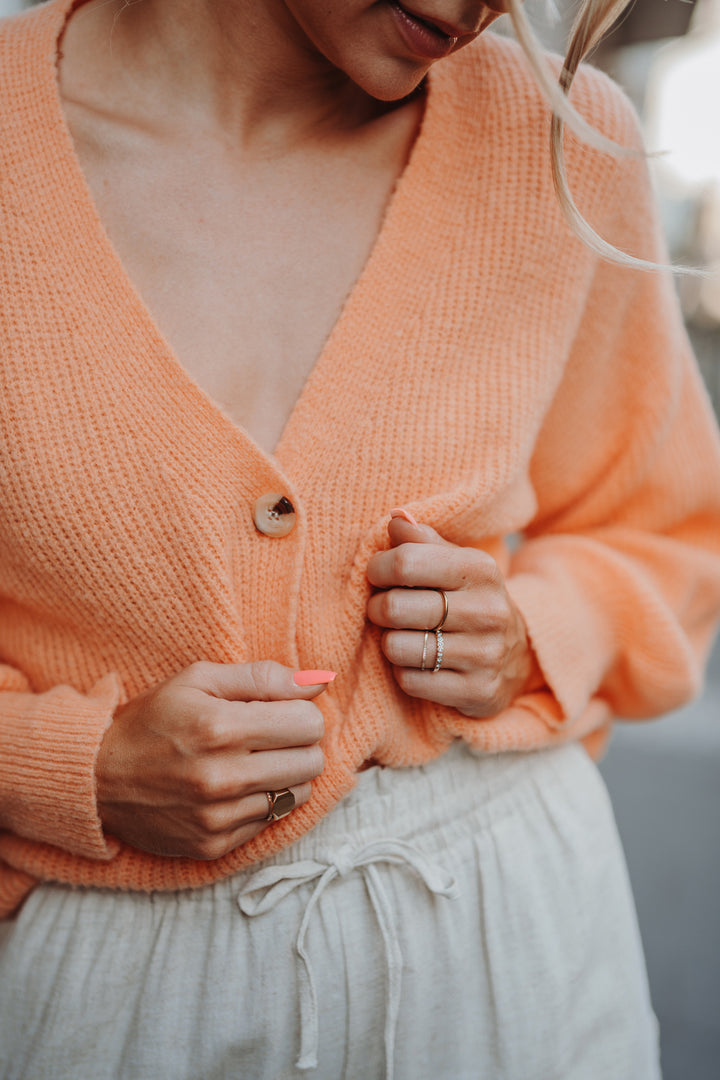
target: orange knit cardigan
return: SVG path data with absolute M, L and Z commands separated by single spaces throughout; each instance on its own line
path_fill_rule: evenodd
M 295 407 L 275 454 L 269 457 L 200 390 L 170 352 L 109 243 L 80 171 L 58 98 L 54 63 L 70 0 L 57 0 L 0 26 L 0 804 L 0 911 L 11 911 L 38 879 L 140 890 L 187 888 L 212 882 L 280 849 L 309 829 L 347 793 L 366 758 L 396 767 L 426 762 L 459 736 L 483 751 L 528 750 L 584 737 L 598 750 L 613 714 L 642 718 L 678 705 L 697 691 L 720 600 L 720 455 L 714 421 L 691 358 L 669 278 L 602 263 L 569 232 L 556 207 L 548 165 L 548 114 L 516 46 L 492 34 L 431 70 L 423 125 L 367 264 Z M 104 835 L 95 805 L 93 771 L 97 749 L 116 705 L 199 658 L 231 663 L 257 658 L 340 672 L 319 702 L 326 716 L 326 766 L 309 803 L 214 863 L 152 856 Z M 489 720 L 470 720 L 451 709 L 407 698 L 397 687 L 366 617 L 368 556 L 386 544 L 388 509 L 401 504 L 457 544 L 482 546 L 498 560 L 524 618 L 548 685 Z M 663 257 L 644 162 L 590 151 L 568 137 L 569 180 L 583 212 L 607 238 L 640 256 Z M 594 124 L 625 144 L 637 138 L 632 112 L 618 89 L 588 69 L 581 74 L 573 99 Z M 297 508 L 297 525 L 285 538 L 267 537 L 253 527 L 252 504 L 265 492 L 285 493 Z

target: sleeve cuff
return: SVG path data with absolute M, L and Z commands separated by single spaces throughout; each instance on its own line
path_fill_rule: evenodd
M 122 694 L 118 676 L 110 675 L 99 681 L 86 696 L 67 686 L 60 686 L 41 694 L 9 693 L 2 694 L 2 732 L 3 754 L 0 763 L 0 820 L 2 827 L 24 838 L 53 845 L 71 853 L 98 860 L 110 860 L 120 848 L 116 840 L 105 837 L 97 811 L 95 781 L 95 763 L 100 744 Z
M 600 685 L 616 647 L 610 629 L 596 612 L 586 603 L 579 584 L 566 572 L 561 562 L 553 567 L 554 573 L 546 577 L 531 573 L 520 573 L 510 576 L 506 583 L 510 595 L 523 617 L 530 642 L 547 685 L 557 704 L 557 708 L 543 708 L 544 719 L 552 728 L 575 721 L 584 711 Z

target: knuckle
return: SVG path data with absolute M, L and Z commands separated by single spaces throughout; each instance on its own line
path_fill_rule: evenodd
M 383 603 L 385 620 L 384 621 L 393 626 L 402 626 L 404 622 L 406 599 L 401 589 L 392 589 L 385 594 Z
M 226 830 L 226 825 L 225 814 L 221 808 L 214 804 L 197 808 L 194 816 L 197 824 L 203 833 L 207 834 L 207 838 L 212 838 L 217 836 Z
M 488 715 L 480 702 L 472 700 L 468 700 L 460 703 L 456 706 L 459 712 L 466 717 L 473 719 L 486 719 Z
M 211 676 L 213 665 L 208 661 L 200 660 L 192 663 L 186 668 L 184 673 L 187 678 L 192 684 L 200 687 L 205 686 L 211 681 Z
M 466 638 L 465 647 L 465 657 L 471 672 L 476 672 L 484 668 L 486 659 L 485 646 L 482 636 L 478 634 Z
M 490 670 L 489 678 L 493 679 L 496 678 L 499 670 L 503 665 L 505 657 L 504 643 L 499 635 L 487 635 L 482 643 L 479 658 L 481 665 Z
M 150 692 L 147 698 L 149 709 L 153 717 L 158 720 L 167 715 L 172 715 L 177 713 L 178 701 L 178 689 L 173 684 L 171 679 Z
M 190 762 L 185 775 L 185 783 L 193 800 L 197 802 L 210 802 L 222 797 L 222 784 L 220 770 L 215 763 L 201 759 Z
M 408 583 L 412 583 L 416 575 L 418 564 L 418 555 L 415 549 L 416 545 L 404 544 L 395 549 L 395 574 L 401 584 Z
M 213 861 L 218 859 L 225 855 L 229 849 L 227 839 L 219 836 L 207 836 L 197 841 L 195 845 L 195 858 L 204 861 Z
M 469 680 L 461 700 L 456 706 L 463 715 L 473 718 L 486 718 L 493 715 L 492 698 L 490 694 L 487 679 L 483 678 L 482 680 Z
M 504 585 L 504 576 L 497 562 L 490 555 L 486 555 L 486 570 L 489 580 L 496 586 Z
M 455 705 L 456 709 L 464 715 L 470 717 L 488 716 L 486 692 L 487 685 L 485 680 L 467 679 L 463 687 L 463 691 Z
M 483 699 L 483 707 L 486 716 L 494 716 L 501 711 L 503 704 L 502 697 L 503 693 L 504 681 L 498 672 L 485 679 Z
M 498 565 L 495 559 L 486 551 L 482 549 L 472 548 L 464 549 L 466 554 L 467 566 L 477 572 L 486 580 L 494 581 L 500 577 L 500 573 Z
M 252 684 L 254 696 L 257 700 L 267 700 L 271 695 L 272 688 L 276 681 L 279 666 L 276 662 L 269 660 L 252 661 L 248 666 L 250 679 Z
M 503 591 L 497 590 L 488 606 L 488 615 L 492 624 L 498 628 L 507 626 L 511 619 L 512 611 L 510 601 L 508 595 Z
M 458 580 L 454 588 L 462 589 L 475 584 L 479 581 L 480 573 L 474 556 L 475 552 L 471 549 L 456 547 L 448 550 L 443 549 L 446 569 L 452 572 L 453 578 Z
M 463 584 L 474 583 L 483 580 L 486 576 L 484 569 L 484 553 L 473 549 L 461 549 L 461 553 L 459 558 L 458 569 Z
M 214 709 L 208 708 L 196 713 L 192 720 L 188 722 L 186 732 L 188 740 L 194 749 L 200 752 L 216 748 L 222 741 L 224 725 Z

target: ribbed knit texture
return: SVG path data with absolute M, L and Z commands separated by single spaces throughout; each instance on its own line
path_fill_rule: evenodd
M 599 749 L 613 713 L 642 718 L 677 706 L 697 691 L 720 600 L 720 455 L 714 422 L 688 348 L 669 279 L 601 263 L 567 230 L 552 192 L 547 150 L 549 117 L 516 46 L 491 34 L 431 70 L 424 123 L 367 264 L 306 385 L 273 457 L 266 455 L 198 388 L 171 353 L 121 266 L 97 217 L 62 114 L 55 79 L 56 48 L 70 2 L 58 0 L 2 25 L 0 32 L 0 469 L 0 687 L 0 910 L 10 911 L 38 878 L 150 891 L 208 884 L 282 847 L 310 828 L 348 791 L 366 758 L 402 767 L 430 760 L 458 736 L 487 752 L 531 749 L 582 737 Z M 197 659 L 236 663 L 261 658 L 340 672 L 319 702 L 326 716 L 326 766 L 310 802 L 242 847 L 214 863 L 154 857 L 104 837 L 94 802 L 93 767 L 99 744 L 116 705 Z M 401 504 L 455 543 L 482 546 L 497 558 L 524 617 L 548 685 L 487 722 L 402 695 L 365 617 L 367 557 L 387 543 L 388 509 Z M 568 138 L 570 185 L 584 213 L 608 239 L 643 257 L 663 257 L 643 160 L 611 159 Z M 625 99 L 607 79 L 588 70 L 580 75 L 573 100 L 595 125 L 626 144 L 637 140 L 635 120 Z M 297 527 L 283 540 L 259 535 L 251 517 L 256 497 L 274 491 L 286 493 L 297 509 Z M 525 535 L 512 555 L 503 537 Z

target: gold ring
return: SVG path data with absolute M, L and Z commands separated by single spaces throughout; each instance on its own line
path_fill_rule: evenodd
M 293 792 L 289 789 L 285 789 L 278 791 L 269 791 L 265 792 L 268 803 L 268 812 L 267 817 L 263 820 L 270 821 L 276 821 L 286 816 L 295 808 L 296 802 Z
M 427 651 L 429 636 L 431 632 L 430 630 L 425 630 L 424 635 L 421 664 L 420 670 L 423 671 L 427 668 L 426 667 Z
M 449 603 L 447 594 L 442 588 L 433 588 L 432 591 L 435 591 L 440 594 L 443 600 L 444 608 L 442 616 L 438 623 L 434 626 L 427 629 L 432 632 L 436 632 L 442 629 L 448 616 L 449 610 Z

